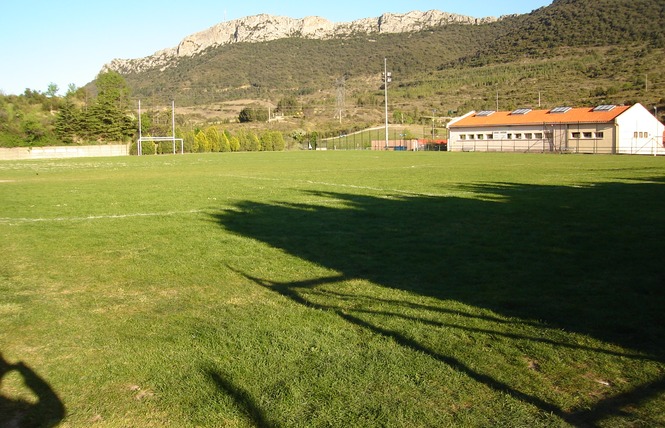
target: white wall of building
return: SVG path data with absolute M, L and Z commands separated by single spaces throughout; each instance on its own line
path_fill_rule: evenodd
M 530 152 L 548 152 L 552 150 L 551 144 L 546 135 L 546 129 L 541 125 L 531 126 L 499 127 L 477 128 L 456 128 L 450 129 L 448 148 L 449 151 L 507 151 Z
M 625 154 L 665 155 L 665 147 L 663 147 L 663 134 L 665 126 L 656 119 L 656 117 L 643 106 L 639 103 L 634 105 L 616 118 L 619 134 L 618 143 L 618 153 Z

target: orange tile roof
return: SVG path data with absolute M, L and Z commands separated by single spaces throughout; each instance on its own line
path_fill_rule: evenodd
M 618 116 L 631 107 L 628 106 L 617 106 L 609 111 L 593 111 L 594 108 L 585 107 L 581 108 L 573 108 L 564 113 L 550 113 L 551 109 L 545 110 L 533 110 L 525 114 L 514 114 L 510 111 L 498 111 L 488 116 L 478 116 L 477 112 L 450 124 L 450 128 L 459 127 L 473 127 L 496 126 L 547 124 L 593 123 L 607 123 L 611 122 Z

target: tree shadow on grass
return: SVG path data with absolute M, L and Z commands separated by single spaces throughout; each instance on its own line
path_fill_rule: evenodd
M 364 312 L 405 319 L 404 315 L 398 312 L 392 313 L 383 313 L 361 310 L 350 310 L 335 304 L 328 305 L 317 302 L 316 294 L 329 294 L 326 290 L 320 291 L 318 287 L 337 283 L 345 278 L 339 277 L 331 277 L 295 282 L 274 282 L 237 272 L 258 285 L 273 291 L 297 303 L 319 310 L 332 311 L 344 320 L 374 333 L 391 339 L 404 347 L 426 355 L 464 374 L 475 381 L 487 386 L 496 391 L 507 394 L 516 399 L 534 406 L 547 413 L 557 416 L 575 426 L 594 426 L 601 420 L 613 415 L 625 415 L 624 408 L 639 406 L 643 403 L 660 395 L 665 389 L 665 376 L 637 387 L 630 391 L 601 400 L 589 409 L 567 411 L 535 394 L 526 393 L 508 383 L 499 380 L 472 367 L 462 360 L 429 347 L 398 330 L 384 327 L 376 321 L 369 321 L 361 316 Z M 559 342 L 545 338 L 502 333 L 501 331 L 480 331 L 460 325 L 444 324 L 449 329 L 464 330 L 468 332 L 489 334 L 493 337 L 502 336 L 519 341 L 531 341 L 542 342 L 555 347 L 566 347 L 586 351 L 591 355 L 606 352 L 614 356 L 639 360 L 645 358 L 641 355 L 627 354 L 570 344 L 563 341 Z M 427 317 L 406 320 L 428 325 Z M 506 323 L 504 319 L 495 318 L 491 322 Z M 239 400 L 243 403 L 248 402 L 241 393 Z M 489 317 L 480 316 L 484 319 Z
M 255 427 L 264 428 L 276 427 L 277 425 L 271 424 L 265 414 L 252 397 L 251 394 L 229 380 L 229 378 L 213 370 L 208 370 L 207 374 L 217 387 L 221 391 L 231 396 L 236 402 L 245 415 L 249 418 Z
M 457 301 L 505 316 L 581 334 L 631 350 L 645 358 L 665 362 L 665 329 L 660 316 L 665 303 L 665 269 L 661 259 L 665 230 L 661 214 L 665 212 L 665 186 L 662 178 L 632 183 L 604 183 L 582 187 L 544 186 L 500 183 L 465 187 L 475 198 L 412 196 L 381 197 L 331 192 L 310 192 L 309 199 L 332 200 L 335 204 L 246 202 L 237 203 L 237 210 L 219 213 L 215 218 L 225 229 L 266 243 L 298 257 L 339 272 L 341 279 L 362 279 L 383 286 L 434 298 Z M 631 400 L 655 396 L 663 391 L 662 378 L 601 404 L 590 410 L 567 415 L 548 402 L 469 368 L 464 363 L 427 348 L 412 339 L 336 308 L 337 313 L 348 321 L 393 339 L 405 346 L 423 352 L 462 371 L 478 381 L 572 421 L 592 422 L 612 414 Z M 304 305 L 325 308 L 311 292 L 329 279 L 284 283 L 245 274 L 250 279 Z M 339 293 L 338 300 L 357 298 Z

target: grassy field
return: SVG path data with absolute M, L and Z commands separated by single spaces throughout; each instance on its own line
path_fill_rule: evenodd
M 245 153 L 11 162 L 0 162 L 0 425 L 128 427 L 259 426 L 271 427 L 612 426 L 665 426 L 665 265 L 663 261 L 665 198 L 665 159 L 651 157 L 399 152 L 323 152 Z

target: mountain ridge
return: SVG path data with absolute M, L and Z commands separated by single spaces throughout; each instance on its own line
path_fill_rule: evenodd
M 661 0 L 557 0 L 527 14 L 507 15 L 487 24 L 473 25 L 454 23 L 406 33 L 390 33 L 390 25 L 405 20 L 420 28 L 428 22 L 423 12 L 412 13 L 409 18 L 381 15 L 382 33 L 378 32 L 379 20 L 370 19 L 374 33 L 353 33 L 348 36 L 319 39 L 300 37 L 301 29 L 291 29 L 290 37 L 255 43 L 245 42 L 201 45 L 191 56 L 172 56 L 165 63 L 142 71 L 120 71 L 136 99 L 149 99 L 152 104 L 168 104 L 175 99 L 180 106 L 207 106 L 206 116 L 227 110 L 221 103 L 242 100 L 247 105 L 253 103 L 277 105 L 281 99 L 296 98 L 308 120 L 320 112 L 333 111 L 341 96 L 357 112 L 356 121 L 382 112 L 383 94 L 381 80 L 385 59 L 393 77 L 390 102 L 407 117 L 420 118 L 424 111 L 460 111 L 495 105 L 498 92 L 509 101 L 510 106 L 529 106 L 542 98 L 552 105 L 623 104 L 639 101 L 646 105 L 665 99 L 665 76 L 660 72 L 665 56 L 665 34 L 660 23 L 665 22 L 665 3 Z M 246 23 L 245 30 L 226 36 L 249 37 L 252 28 L 259 33 L 266 30 Z M 265 16 L 256 20 L 265 24 Z
M 157 68 L 162 70 L 174 66 L 178 59 L 199 54 L 210 48 L 239 43 L 259 43 L 294 37 L 307 39 L 324 40 L 348 37 L 360 34 L 386 34 L 411 33 L 452 24 L 477 25 L 495 22 L 512 15 L 479 18 L 436 10 L 422 12 L 415 10 L 403 14 L 385 13 L 376 18 L 365 18 L 348 22 L 335 23 L 324 18 L 316 16 L 310 16 L 302 18 L 294 18 L 265 14 L 254 15 L 216 24 L 206 29 L 187 36 L 175 47 L 162 49 L 146 57 L 131 59 L 123 59 L 117 58 L 104 65 L 101 71 L 116 71 L 122 74 L 138 73 Z

